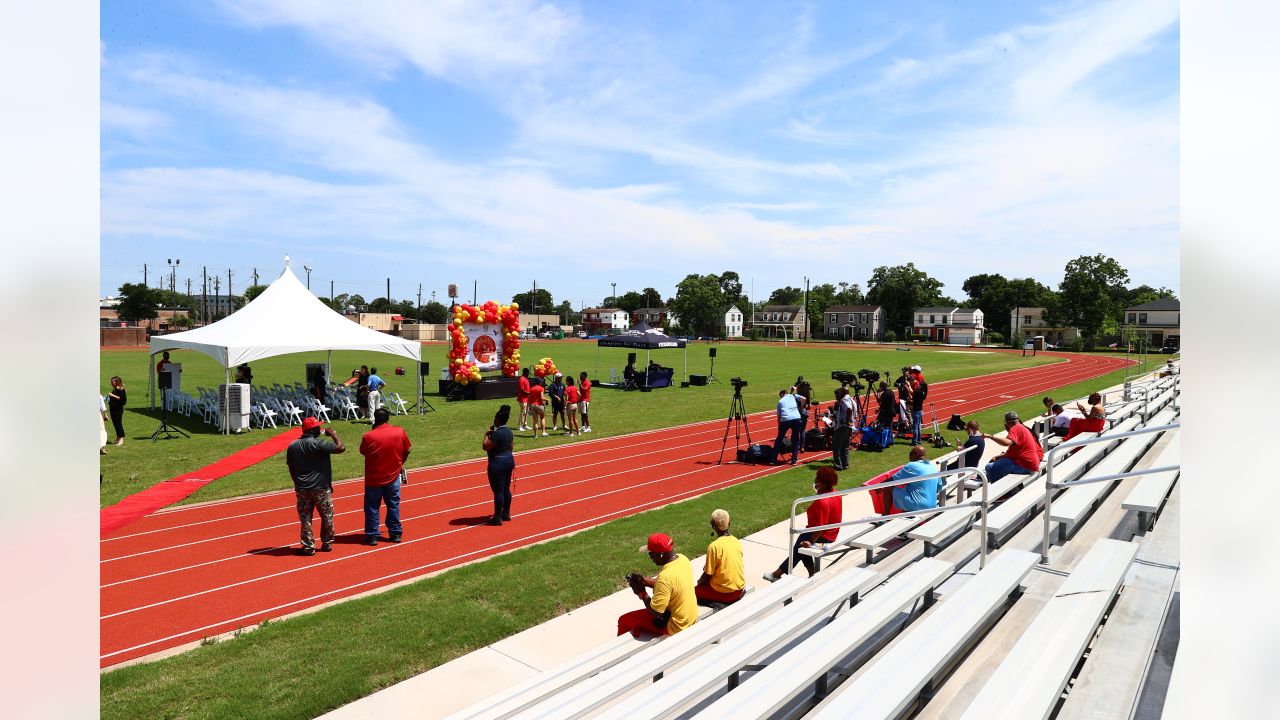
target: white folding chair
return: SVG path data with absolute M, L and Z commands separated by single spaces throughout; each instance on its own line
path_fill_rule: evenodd
M 261 427 L 265 428 L 266 424 L 270 424 L 273 429 L 277 427 L 275 419 L 277 413 L 269 408 L 265 403 L 260 403 L 254 406 L 261 420 Z
M 398 392 L 386 392 L 384 395 L 388 406 L 393 414 L 408 415 L 408 404 Z

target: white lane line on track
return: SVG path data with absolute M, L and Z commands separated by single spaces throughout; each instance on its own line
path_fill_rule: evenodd
M 226 625 L 333 595 L 363 587 L 403 575 L 418 573 L 443 564 L 464 559 L 472 556 L 529 541 L 537 538 L 594 526 L 604 521 L 655 507 L 650 501 L 627 508 L 579 521 L 557 528 L 501 543 L 383 576 L 297 600 L 185 631 L 180 633 L 123 649 L 100 655 L 100 660 Z M 767 469 L 738 478 L 733 478 L 655 501 L 661 504 L 668 504 L 717 489 L 721 486 L 750 479 L 752 474 L 762 476 L 781 470 L 783 466 L 772 466 Z M 485 526 L 468 526 L 461 530 L 473 529 Z
M 238 553 L 224 557 L 115 581 L 105 584 L 100 584 L 100 590 L 139 581 L 240 559 L 247 559 L 257 555 L 263 555 L 293 546 L 293 542 L 246 553 Z M 608 478 L 631 473 L 638 470 L 643 471 L 678 462 L 682 462 L 706 456 L 706 451 L 674 458 L 639 468 L 629 468 L 609 473 L 550 486 L 520 493 L 522 498 L 528 498 L 541 493 L 590 482 L 596 482 Z M 452 507 L 416 516 L 402 518 L 402 522 L 423 519 L 438 515 L 459 512 L 466 509 L 491 504 L 491 498 L 486 498 L 481 501 L 465 505 Z M 632 485 L 625 489 L 642 486 L 684 476 L 689 473 L 678 473 L 637 485 Z M 574 498 L 584 500 L 602 496 L 598 495 L 584 498 Z M 356 529 L 363 530 L 363 522 Z M 363 513 L 362 509 L 354 512 Z
M 972 378 L 966 378 L 954 381 L 946 381 L 938 383 L 936 387 L 945 392 L 947 386 L 954 383 L 965 383 L 972 386 L 974 380 L 985 380 L 994 376 L 1009 373 L 1026 373 L 1033 370 L 1037 371 L 1037 377 L 1027 378 L 1028 383 L 1027 390 L 1033 385 L 1037 388 L 1041 387 L 1045 381 L 1054 382 L 1058 380 L 1049 380 L 1041 375 L 1045 368 L 1062 368 L 1053 375 L 1061 377 L 1072 363 L 1059 363 L 1048 366 L 1039 366 L 1032 368 L 1023 368 Z M 282 523 L 276 525 L 261 527 L 236 533 L 208 538 L 178 545 L 162 547 L 127 555 L 104 559 L 99 562 L 102 563 L 144 555 L 216 540 L 247 534 L 261 530 L 266 530 L 289 526 L 293 523 Z M 191 525 L 196 525 L 222 521 L 238 517 L 243 517 L 262 513 L 287 511 L 291 507 L 280 507 L 233 516 L 181 526 L 173 527 L 187 527 Z M 438 497 L 442 495 L 469 490 L 475 488 L 465 488 L 458 490 L 453 490 L 426 496 L 415 498 L 405 501 L 406 503 Z M 430 468 L 424 468 L 418 470 L 427 470 L 470 463 L 482 462 L 482 460 L 473 459 Z M 625 436 L 617 436 L 610 438 L 600 438 L 597 440 L 615 440 L 619 438 L 629 438 L 638 435 L 652 434 L 658 431 L 642 431 L 644 432 Z M 697 423 L 692 423 L 676 427 L 690 428 L 706 424 L 715 423 L 719 421 L 702 421 Z M 714 431 L 718 434 L 718 428 L 710 427 L 705 430 L 701 429 L 691 435 L 700 435 L 706 432 Z M 614 450 L 644 445 L 649 443 L 640 443 L 629 445 L 624 445 L 611 449 Z M 437 482 L 452 479 L 456 479 L 461 476 L 454 475 L 427 482 Z M 965 402 L 960 400 L 949 400 L 945 397 L 933 402 Z M 772 411 L 762 411 L 750 415 L 755 416 L 769 415 Z M 339 496 L 334 500 L 341 500 L 350 497 L 359 497 L 359 492 L 350 496 Z M 563 459 L 537 461 L 536 465 L 551 462 L 558 462 Z M 1013 397 L 1021 397 L 1021 395 L 1002 395 L 998 397 L 1006 399 Z M 420 486 L 424 483 L 420 481 L 410 484 Z M 550 450 L 556 448 L 538 448 L 538 450 Z M 526 476 L 525 480 L 531 477 L 539 477 L 541 475 Z M 161 532 L 162 530 L 147 531 L 147 533 Z M 641 455 L 651 454 L 658 451 L 652 451 Z M 678 447 L 688 447 L 691 443 Z M 483 473 L 467 473 L 469 474 L 479 475 Z M 1078 369 L 1071 374 L 1078 373 Z M 361 512 L 357 510 L 347 512 Z M 971 409 L 969 413 L 975 411 Z M 485 487 L 481 485 L 476 487 Z M 175 529 L 171 527 L 166 529 Z M 612 458 L 609 462 L 613 462 Z
M 267 531 L 295 525 L 296 521 L 260 526 L 240 531 L 151 549 L 130 554 L 101 559 L 100 565 L 108 563 L 196 545 L 203 543 L 218 541 L 263 531 Z M 410 498 L 402 498 L 401 507 L 412 503 L 433 500 L 448 495 L 488 488 L 487 483 L 467 486 Z M 701 440 L 680 445 L 668 445 L 658 449 L 628 456 L 629 459 L 670 452 L 675 450 L 709 444 L 715 439 Z M 562 469 L 528 475 L 521 474 L 518 479 L 525 482 L 533 479 L 564 474 Z M 587 468 L 603 465 L 617 465 L 617 457 L 597 462 L 576 465 L 573 469 Z M 703 454 L 699 453 L 638 468 L 642 470 L 659 466 L 675 460 L 696 458 Z M 363 508 L 335 513 L 335 517 L 360 513 L 363 516 Z M 333 501 L 362 497 L 362 493 L 358 495 L 335 497 Z M 618 473 L 611 473 L 587 479 L 597 479 L 614 476 Z M 552 486 L 544 489 L 553 489 L 578 483 L 565 484 Z M 272 512 L 286 512 L 289 508 L 275 508 Z M 420 487 L 422 483 L 410 483 L 410 487 Z M 450 479 L 459 479 L 466 476 L 450 476 Z M 272 548 L 256 553 L 260 554 L 277 548 Z M 225 559 L 243 556 L 239 554 Z M 426 517 L 432 514 L 414 517 Z M 99 588 L 111 586 L 103 585 Z
M 584 441 L 517 451 L 516 456 L 519 461 L 530 454 L 571 447 L 579 448 L 587 444 L 630 439 L 666 431 L 691 428 L 704 424 L 719 424 L 720 420 L 711 420 L 622 435 L 599 438 Z M 208 524 L 284 510 L 292 508 L 291 504 L 206 520 L 100 539 L 101 543 L 166 532 L 176 529 Z M 255 495 L 250 498 L 235 498 L 192 506 L 181 506 L 158 511 L 155 515 L 171 513 L 180 510 L 191 510 L 238 502 L 251 502 L 274 496 L 293 496 L 293 489 Z M 470 464 L 484 465 L 485 458 L 472 458 L 443 464 L 409 469 L 410 478 L 417 474 L 439 471 L 440 469 Z M 602 453 L 610 453 L 655 442 L 662 442 L 662 437 L 636 443 L 619 445 L 598 450 Z M 456 474 L 442 478 L 427 480 L 419 480 L 408 484 L 421 485 L 456 478 Z M 335 488 L 363 482 L 362 477 L 333 483 Z M 553 458 L 521 464 L 528 465 L 559 462 L 565 458 Z M 337 496 L 334 500 L 350 497 L 361 497 L 363 490 L 348 495 Z M 773 414 L 773 410 L 749 414 L 748 418 Z M 705 432 L 723 432 L 719 427 L 708 427 Z M 467 474 L 483 475 L 482 471 Z M 588 455 L 597 452 L 594 448 Z
M 379 549 L 324 561 L 235 582 L 222 586 L 211 588 L 145 605 L 100 616 L 100 621 L 139 611 L 269 579 L 317 568 L 357 558 L 364 558 L 371 552 L 386 551 L 449 535 L 479 526 L 464 526 L 459 528 L 445 531 L 396 544 L 381 546 Z M 702 468 L 615 489 L 589 496 L 574 498 L 570 500 L 521 513 L 523 517 L 563 507 L 577 503 L 584 502 L 699 473 L 722 466 L 711 464 Z M 806 459 L 806 464 L 830 454 L 829 452 L 819 452 L 812 458 Z M 770 470 L 781 471 L 794 466 L 789 465 L 770 466 Z M 730 481 L 742 480 L 753 473 L 748 473 L 738 478 L 731 478 Z M 658 502 L 669 502 L 669 498 L 660 498 Z

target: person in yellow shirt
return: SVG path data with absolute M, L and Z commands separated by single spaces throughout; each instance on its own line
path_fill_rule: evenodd
M 743 551 L 740 541 L 730 534 L 730 517 L 728 512 L 722 509 L 712 511 L 710 523 L 716 538 L 708 545 L 704 572 L 695 586 L 695 593 L 699 604 L 711 606 L 721 606 L 733 603 L 742 597 L 745 587 Z
M 645 605 L 644 609 L 625 613 L 618 618 L 618 636 L 628 632 L 637 637 L 642 633 L 658 635 L 672 635 L 693 626 L 698 617 L 698 612 L 691 564 L 686 556 L 674 552 L 674 541 L 665 533 L 654 533 L 648 537 L 647 548 L 650 558 L 660 569 L 655 578 L 642 577 L 638 572 L 630 573 L 626 578 L 632 590 Z M 653 587 L 653 597 L 649 597 L 647 587 Z

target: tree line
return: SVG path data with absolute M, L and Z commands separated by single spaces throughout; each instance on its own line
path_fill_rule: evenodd
M 808 289 L 807 304 L 810 337 L 822 336 L 824 309 L 839 305 L 878 305 L 884 308 L 887 329 L 895 332 L 912 325 L 914 308 L 930 306 L 962 306 L 982 309 L 990 338 L 997 342 L 1010 337 L 1010 314 L 1016 307 L 1043 307 L 1045 320 L 1052 326 L 1078 328 L 1087 345 L 1092 346 L 1099 337 L 1116 335 L 1123 321 L 1123 308 L 1175 296 L 1171 290 L 1143 285 L 1130 287 L 1130 276 L 1117 260 L 1101 254 L 1079 256 L 1066 264 L 1061 282 L 1055 290 L 1032 278 L 1008 278 L 996 272 L 973 275 L 962 283 L 963 301 L 944 294 L 943 283 L 912 263 L 874 268 L 863 292 L 861 283 L 844 281 L 813 285 Z M 603 299 L 602 305 L 632 313 L 645 307 L 664 308 L 676 316 L 679 325 L 668 329 L 694 335 L 719 336 L 723 331 L 725 311 L 736 305 L 750 319 L 751 313 L 767 305 L 801 305 L 806 303 L 804 288 L 786 286 L 772 290 L 766 298 L 751 304 L 738 273 L 727 271 L 717 274 L 689 274 L 676 285 L 674 297 L 665 298 L 650 286 Z M 121 285 L 117 313 L 121 319 L 138 321 L 156 318 L 159 307 L 187 307 L 199 314 L 200 298 L 134 283 Z M 332 298 L 318 298 L 337 312 L 395 313 L 427 323 L 446 323 L 449 308 L 432 300 L 420 307 L 411 300 L 393 301 L 383 296 L 367 302 L 360 294 L 339 294 Z M 561 324 L 578 325 L 582 318 L 567 299 L 557 304 L 550 290 L 540 287 L 511 297 L 524 313 L 558 314 Z M 242 296 L 232 297 L 232 311 L 255 299 L 267 286 L 251 284 Z M 200 320 L 216 321 L 218 315 Z

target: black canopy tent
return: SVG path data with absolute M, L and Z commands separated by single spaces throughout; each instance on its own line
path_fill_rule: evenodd
M 648 385 L 649 365 L 651 361 L 651 351 L 659 349 L 683 349 L 683 359 L 682 379 L 687 380 L 687 353 L 686 340 L 682 338 L 672 338 L 658 329 L 652 328 L 642 321 L 621 334 L 601 338 L 598 342 L 597 353 L 597 375 L 599 362 L 599 347 L 642 349 L 646 350 L 646 363 L 645 367 L 646 385 Z

